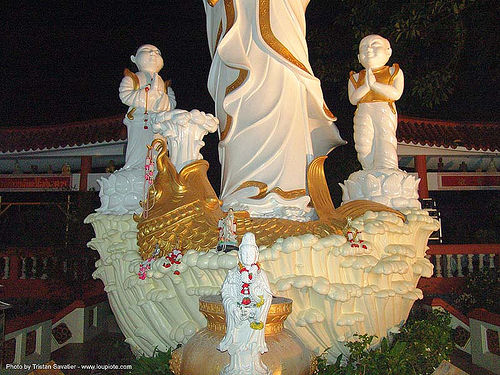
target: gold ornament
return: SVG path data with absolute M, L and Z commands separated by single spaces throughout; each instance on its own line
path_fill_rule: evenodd
M 263 322 L 259 322 L 261 321 L 257 322 L 252 322 L 250 323 L 250 327 L 255 330 L 261 330 L 265 327 L 264 326 Z
M 178 173 L 168 157 L 166 144 L 163 139 L 155 139 L 150 147 L 158 149 L 157 164 L 158 173 L 154 181 L 155 190 L 150 191 L 149 211 L 147 217 L 135 215 L 134 219 L 138 222 L 138 243 L 142 259 L 148 259 L 152 255 L 158 243 L 160 250 L 159 257 L 165 256 L 172 251 L 176 244 L 182 242 L 184 249 L 189 250 L 205 251 L 217 247 L 218 237 L 218 222 L 224 215 L 220 202 L 207 177 L 208 161 L 198 160 L 186 166 Z M 336 234 L 342 235 L 342 229 L 345 225 L 347 217 L 355 218 L 369 211 L 388 211 L 398 214 L 404 221 L 404 216 L 399 212 L 381 204 L 369 201 L 353 201 L 335 209 L 329 195 L 323 170 L 323 164 L 326 157 L 320 157 L 313 161 L 308 170 L 308 186 L 312 203 L 320 219 L 307 222 L 300 222 L 278 218 L 251 218 L 246 210 L 234 212 L 237 229 L 237 234 L 239 241 L 244 233 L 254 232 L 258 246 L 270 246 L 278 239 L 310 233 L 320 237 Z
M 207 327 L 199 331 L 182 347 L 173 351 L 170 366 L 175 375 L 201 375 L 200 368 L 204 375 L 218 375 L 223 367 L 231 361 L 228 352 L 221 352 L 216 349 L 226 332 L 225 315 L 221 295 L 205 296 L 200 298 L 199 305 L 200 312 L 207 318 Z M 262 356 L 263 361 L 273 374 L 306 375 L 312 374 L 316 368 L 316 356 L 308 350 L 296 335 L 284 328 L 284 322 L 292 310 L 292 301 L 286 298 L 274 297 L 267 316 L 265 327 L 265 338 L 269 351 Z M 260 326 L 256 322 L 255 327 Z

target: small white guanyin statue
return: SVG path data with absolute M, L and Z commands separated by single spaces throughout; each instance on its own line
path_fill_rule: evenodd
M 350 102 L 357 107 L 353 122 L 355 149 L 363 170 L 354 173 L 341 185 L 343 190 L 343 202 L 361 199 L 372 200 L 399 209 L 406 207 L 420 207 L 418 200 L 418 186 L 419 180 L 398 169 L 397 140 L 396 136 L 397 124 L 397 114 L 395 103 L 402 95 L 404 87 L 404 78 L 403 73 L 398 64 L 386 65 L 392 53 L 392 49 L 388 40 L 378 35 L 368 35 L 360 41 L 358 59 L 365 69 L 357 73 L 351 71 L 348 86 L 348 93 Z
M 226 318 L 226 334 L 218 347 L 221 352 L 228 351 L 230 358 L 230 363 L 221 370 L 221 375 L 259 375 L 271 374 L 266 365 L 262 362 L 261 355 L 268 351 L 265 339 L 265 327 L 267 315 L 272 301 L 272 295 L 267 277 L 258 262 L 259 252 L 253 233 L 247 233 L 243 236 L 238 253 L 239 265 L 230 270 L 222 286 L 222 297 Z
M 135 55 L 131 55 L 131 61 L 138 67 L 138 73 L 133 73 L 126 68 L 119 89 L 119 96 L 123 104 L 130 106 L 123 123 L 127 126 L 127 144 L 125 169 L 139 166 L 143 168 L 147 150 L 147 145 L 150 145 L 154 137 L 153 130 L 150 121 L 150 115 L 160 112 L 173 110 L 176 105 L 175 95 L 170 85 L 170 81 L 164 82 L 158 73 L 164 65 L 160 50 L 152 45 L 146 44 L 139 47 Z
M 233 210 L 230 208 L 227 214 L 224 218 L 219 219 L 218 224 L 218 228 L 219 232 L 217 250 L 220 251 L 228 252 L 232 250 L 238 250 L 237 241 L 236 229 L 237 229 Z
M 148 43 L 139 47 L 135 55 L 131 55 L 131 61 L 137 65 L 138 72 L 134 73 L 126 68 L 119 89 L 119 96 L 122 102 L 129 107 L 123 122 L 127 127 L 127 144 L 124 168 L 112 173 L 109 177 L 98 180 L 100 187 L 99 195 L 102 205 L 95 211 L 106 214 L 140 214 L 142 210 L 139 201 L 145 201 L 144 192 L 148 190 L 148 185 L 154 177 L 153 164 L 151 154 L 147 160 L 148 147 L 155 137 L 161 137 L 153 132 L 151 118 L 154 114 L 173 110 L 176 105 L 175 96 L 169 82 L 164 82 L 158 73 L 163 68 L 163 59 L 158 48 Z

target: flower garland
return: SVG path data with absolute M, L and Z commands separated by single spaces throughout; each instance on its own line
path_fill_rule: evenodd
M 173 266 L 175 267 L 176 266 L 180 265 L 181 261 L 180 261 L 183 255 L 181 250 L 177 249 L 174 249 L 174 250 L 165 256 L 167 262 L 169 263 L 165 262 L 163 263 L 163 267 L 167 268 L 167 269 Z M 180 271 L 176 268 L 173 273 L 175 275 L 180 275 Z
M 151 190 L 155 191 L 154 186 L 154 176 L 155 164 L 153 154 L 153 148 L 148 146 L 148 149 L 145 162 L 145 168 L 144 166 L 145 173 L 144 178 L 145 178 L 143 190 L 143 215 L 147 219 L 149 211 L 153 208 L 153 205 L 150 206 L 151 199 L 150 198 Z
M 150 188 L 152 185 L 154 190 L 153 182 L 154 172 L 154 167 L 153 150 L 148 146 L 147 156 L 145 162 L 145 180 L 143 190 L 143 214 L 144 218 L 148 217 L 149 210 L 152 209 L 152 205 L 150 208 Z M 145 99 L 144 124 L 144 129 L 147 130 L 149 129 L 148 123 L 149 119 L 148 105 L 149 93 L 152 84 L 148 84 L 145 88 Z
M 241 276 L 242 282 L 242 287 L 240 292 L 243 296 L 241 301 L 241 305 L 248 306 L 252 304 L 252 300 L 250 294 L 250 286 L 253 282 L 254 274 L 258 274 L 261 268 L 258 262 L 252 264 L 248 269 L 240 262 L 238 262 L 239 271 Z M 250 327 L 255 330 L 260 330 L 264 328 L 264 323 L 260 321 L 253 321 L 250 323 Z M 254 302 L 254 307 L 259 308 L 264 304 L 264 298 L 260 294 L 258 302 Z
M 260 271 L 260 262 L 254 263 L 249 267 L 250 269 L 245 268 L 241 262 L 238 262 L 239 270 L 240 273 L 244 284 L 250 284 L 252 281 L 253 277 L 253 273 L 256 273 Z
M 155 250 L 152 255 L 151 257 L 140 263 L 139 268 L 138 275 L 139 279 L 144 280 L 145 280 L 147 275 L 147 271 L 151 269 L 151 265 L 152 263 L 159 254 L 160 252 L 160 248 L 158 244 L 156 244 Z
M 152 260 L 150 257 L 149 259 L 141 263 L 140 266 L 138 274 L 139 279 L 144 280 L 145 280 L 147 275 L 147 271 L 151 269 L 151 265 L 150 264 Z
M 361 244 L 362 249 L 367 249 L 367 246 L 362 238 L 361 234 L 362 232 L 352 225 L 352 218 L 348 217 L 346 226 L 343 228 L 343 232 L 346 238 L 349 242 L 351 247 L 354 248 L 359 248 Z
M 355 231 L 353 232 L 347 232 L 347 238 L 351 245 L 351 247 L 354 247 L 359 248 L 361 244 L 362 249 L 367 249 L 367 246 L 361 238 L 361 234 L 362 232 L 355 229 Z
M 168 269 L 171 267 L 175 267 L 176 269 L 173 272 L 174 275 L 180 275 L 180 271 L 177 268 L 181 263 L 181 259 L 183 256 L 182 250 L 175 249 L 169 253 L 165 256 L 165 261 L 162 266 Z M 140 280 L 145 280 L 147 276 L 147 273 L 151 268 L 153 262 L 160 253 L 160 248 L 159 244 L 156 244 L 155 250 L 150 258 L 147 259 L 140 263 L 139 268 L 138 275 Z

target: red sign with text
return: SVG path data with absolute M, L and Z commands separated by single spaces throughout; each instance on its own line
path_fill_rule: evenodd
M 457 190 L 481 190 L 500 189 L 500 173 L 496 173 L 443 173 L 438 175 L 438 183 L 440 189 Z
M 46 174 L 44 175 L 0 175 L 0 191 L 12 192 L 19 191 L 43 191 L 66 190 L 71 190 L 72 184 L 72 175 L 55 175 Z

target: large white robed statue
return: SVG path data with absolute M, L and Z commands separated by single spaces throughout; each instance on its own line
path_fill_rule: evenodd
M 267 277 L 258 262 L 259 252 L 253 233 L 247 233 L 243 236 L 238 253 L 238 265 L 229 271 L 221 289 L 222 297 L 226 318 L 226 334 L 217 348 L 221 351 L 228 351 L 231 359 L 229 364 L 221 371 L 221 375 L 265 375 L 270 373 L 267 367 L 263 362 L 260 355 L 268 351 L 265 339 L 265 326 L 268 312 L 272 302 L 272 295 Z
M 207 30 L 210 49 L 213 59 L 208 81 L 208 88 L 216 104 L 216 115 L 220 121 L 219 157 L 222 165 L 221 199 L 225 210 L 231 208 L 248 210 L 252 216 L 278 216 L 307 220 L 309 198 L 307 194 L 306 177 L 307 166 L 316 157 L 324 155 L 343 142 L 333 122 L 335 118 L 325 105 L 319 80 L 313 75 L 309 62 L 305 34 L 305 11 L 309 0 L 204 0 L 207 19 Z

